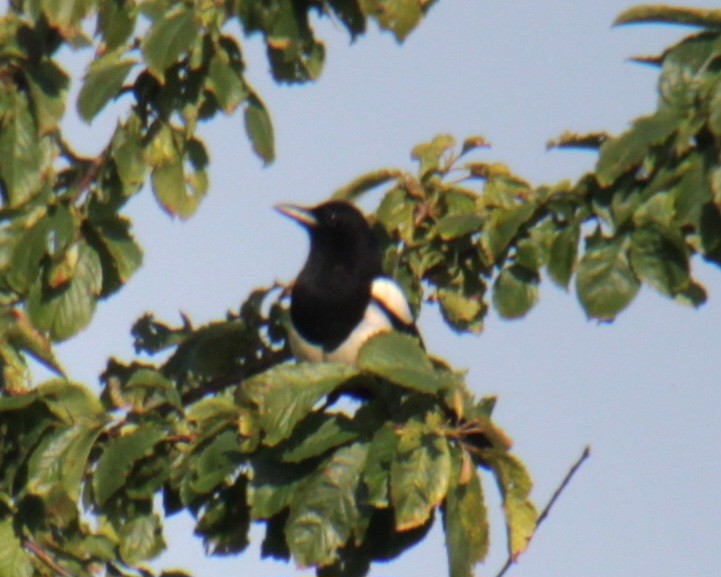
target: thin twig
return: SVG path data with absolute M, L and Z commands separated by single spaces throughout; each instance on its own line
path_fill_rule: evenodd
M 57 575 L 61 577 L 71 577 L 73 576 L 55 562 L 38 544 L 27 539 L 24 543 L 25 548 L 27 549 L 41 562 Z
M 548 516 L 555 503 L 569 484 L 572 479 L 585 460 L 590 457 L 590 447 L 586 446 L 581 456 L 570 469 L 538 517 L 536 523 L 533 533 L 534 536 L 539 527 Z M 501 570 L 497 573 L 496 577 L 503 577 L 514 562 L 513 556 L 509 556 Z

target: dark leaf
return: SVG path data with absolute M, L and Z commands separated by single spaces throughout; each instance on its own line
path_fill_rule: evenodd
M 274 145 L 274 133 L 270 117 L 265 106 L 258 96 L 254 92 L 250 94 L 246 101 L 246 106 L 244 116 L 246 132 L 251 142 L 253 149 L 256 154 L 266 165 L 272 162 L 275 158 Z

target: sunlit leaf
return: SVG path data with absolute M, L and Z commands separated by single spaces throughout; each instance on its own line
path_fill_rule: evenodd
M 523 317 L 534 306 L 538 299 L 538 286 L 539 280 L 536 274 L 519 265 L 511 265 L 500 272 L 493 286 L 493 303 L 496 309 L 503 318 L 514 319 Z
M 344 545 L 353 532 L 358 519 L 358 506 L 356 502 L 356 490 L 360 480 L 360 474 L 364 466 L 368 449 L 368 444 L 357 443 L 349 447 L 339 449 L 295 494 L 290 505 L 290 512 L 286 526 L 286 538 L 294 560 L 302 567 L 331 564 L 336 558 L 338 548 Z
M 123 523 L 119 532 L 120 544 L 119 552 L 122 559 L 125 563 L 132 565 L 148 560 L 158 555 L 165 547 L 162 532 L 162 527 L 157 515 L 142 515 Z
M 12 515 L 0 520 L 0 574 L 15 577 L 33 577 L 35 570 L 28 554 L 24 549 L 19 538 L 15 533 Z
M 390 486 L 392 501 L 395 512 L 395 522 L 397 530 L 402 531 L 421 526 L 428 520 L 432 512 L 444 499 L 450 485 L 451 461 L 448 442 L 445 438 L 426 429 L 424 425 L 417 423 L 410 423 L 401 431 L 394 459 L 391 464 Z
M 312 410 L 316 403 L 340 385 L 356 375 L 358 371 L 346 365 L 327 363 L 322 364 L 302 363 L 297 365 L 289 364 L 279 365 L 244 382 L 242 389 L 242 397 L 255 406 L 261 427 L 265 432 L 264 443 L 272 446 L 291 435 L 296 424 Z
M 86 122 L 90 122 L 105 106 L 110 100 L 116 98 L 125 80 L 135 63 L 134 59 L 123 58 L 124 50 L 117 50 L 106 53 L 91 63 L 85 76 L 82 87 L 78 96 L 77 105 L 79 114 Z
M 589 241 L 586 251 L 579 264 L 576 279 L 576 288 L 579 299 L 584 309 L 589 316 L 603 320 L 611 320 L 632 301 L 639 289 L 639 284 L 634 274 L 624 248 L 623 239 L 613 240 L 608 240 L 601 238 L 596 238 Z
M 164 13 L 163 17 L 154 23 L 145 35 L 141 44 L 143 54 L 153 75 L 162 81 L 166 69 L 176 62 L 181 54 L 189 49 L 198 32 L 198 26 L 193 11 L 181 4 Z

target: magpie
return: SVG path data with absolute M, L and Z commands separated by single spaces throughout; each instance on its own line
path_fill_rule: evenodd
M 306 262 L 292 285 L 290 311 L 289 343 L 292 352 L 298 361 L 355 363 L 361 346 L 374 334 L 392 330 L 399 330 L 419 337 L 410 307 L 402 290 L 394 281 L 383 274 L 379 243 L 362 213 L 350 203 L 342 201 L 329 201 L 310 208 L 287 204 L 276 205 L 276 210 L 303 226 L 310 235 L 310 249 Z

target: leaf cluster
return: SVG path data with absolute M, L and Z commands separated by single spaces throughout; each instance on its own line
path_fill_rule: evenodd
M 161 519 L 185 508 L 196 518 L 196 532 L 211 554 L 236 554 L 246 549 L 251 522 L 265 525 L 263 554 L 318 568 L 318 574 L 365 575 L 372 561 L 391 559 L 422 538 L 440 512 L 447 539 L 450 573 L 455 576 L 472 575 L 472 567 L 484 558 L 488 548 L 488 523 L 479 470 L 489 470 L 501 491 L 509 535 L 509 551 L 514 557 L 524 550 L 535 527 L 536 511 L 529 499 L 531 481 L 521 462 L 509 452 L 510 440 L 491 419 L 494 399 L 473 400 L 459 374 L 426 355 L 413 338 L 397 334 L 380 335 L 363 346 L 357 367 L 332 364 L 287 364 L 281 304 L 272 301 L 278 290 L 258 291 L 229 319 L 195 328 L 187 321 L 175 328 L 144 316 L 133 329 L 139 351 L 172 353 L 162 364 L 110 362 L 103 376 L 104 390 L 99 400 L 83 386 L 55 380 L 17 396 L 0 398 L 1 457 L 0 571 L 31 576 L 43 563 L 32 550 L 51 551 L 53 562 L 71 575 L 91 575 L 100 567 L 112 575 L 150 574 L 142 564 L 164 549 Z

